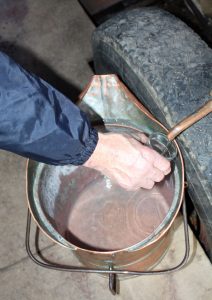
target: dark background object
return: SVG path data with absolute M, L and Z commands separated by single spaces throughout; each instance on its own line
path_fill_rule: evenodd
M 105 10 L 114 6 L 114 5 L 121 4 L 122 0 L 79 0 L 79 2 L 83 5 L 86 10 L 91 15 L 96 15 L 97 13 L 104 12 L 104 10 Z
M 192 28 L 210 45 L 212 45 L 212 4 L 211 0 L 149 0 L 100 0 L 78 0 L 83 7 L 95 25 L 100 25 L 105 21 L 112 17 L 117 13 L 121 11 L 130 9 L 138 7 L 142 7 L 155 6 L 162 8 L 170 12 L 182 20 L 186 23 Z

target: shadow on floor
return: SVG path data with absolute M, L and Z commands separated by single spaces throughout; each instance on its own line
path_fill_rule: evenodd
M 13 59 L 24 68 L 28 71 L 40 77 L 46 81 L 74 102 L 76 102 L 81 91 L 76 86 L 60 76 L 46 64 L 46 63 L 36 56 L 36 54 L 27 49 L 20 46 L 14 43 L 0 39 L 0 51 L 5 53 Z

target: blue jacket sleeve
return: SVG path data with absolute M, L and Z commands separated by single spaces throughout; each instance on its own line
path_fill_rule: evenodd
M 96 130 L 92 128 L 85 114 L 65 96 L 41 79 L 29 73 L 17 64 L 6 55 L 0 52 L 0 149 L 7 150 L 28 158 L 49 164 L 59 165 L 70 164 L 78 165 L 82 164 L 90 157 L 96 146 L 98 138 Z

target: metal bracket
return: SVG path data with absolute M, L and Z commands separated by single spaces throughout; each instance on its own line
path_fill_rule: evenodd
M 150 271 L 138 271 L 118 270 L 114 270 L 111 265 L 108 270 L 104 269 L 87 268 L 74 266 L 70 266 L 52 263 L 47 263 L 36 258 L 31 250 L 30 243 L 31 219 L 31 215 L 29 209 L 28 210 L 27 221 L 25 242 L 26 248 L 27 253 L 34 263 L 42 267 L 49 269 L 61 271 L 72 272 L 98 273 L 99 274 L 108 274 L 109 278 L 109 288 L 113 295 L 117 294 L 116 284 L 117 274 L 130 275 L 135 275 L 139 276 L 144 275 L 157 275 L 168 274 L 178 270 L 182 268 L 186 263 L 189 257 L 189 241 L 188 226 L 185 200 L 184 199 L 182 206 L 183 221 L 184 225 L 185 249 L 185 253 L 183 258 L 181 262 L 176 266 L 169 269 Z

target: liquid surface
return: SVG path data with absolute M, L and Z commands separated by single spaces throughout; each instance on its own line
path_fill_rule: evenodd
M 56 230 L 71 243 L 82 248 L 103 251 L 117 250 L 129 247 L 142 241 L 154 232 L 164 219 L 168 212 L 172 202 L 173 194 L 172 184 L 169 178 L 157 185 L 151 190 L 140 189 L 135 192 L 129 192 L 111 183 L 109 179 L 101 175 L 97 172 L 86 168 L 79 168 L 71 174 L 60 177 L 60 187 L 59 192 L 54 202 L 54 217 L 49 218 Z M 76 184 L 76 179 L 80 177 L 80 183 Z

